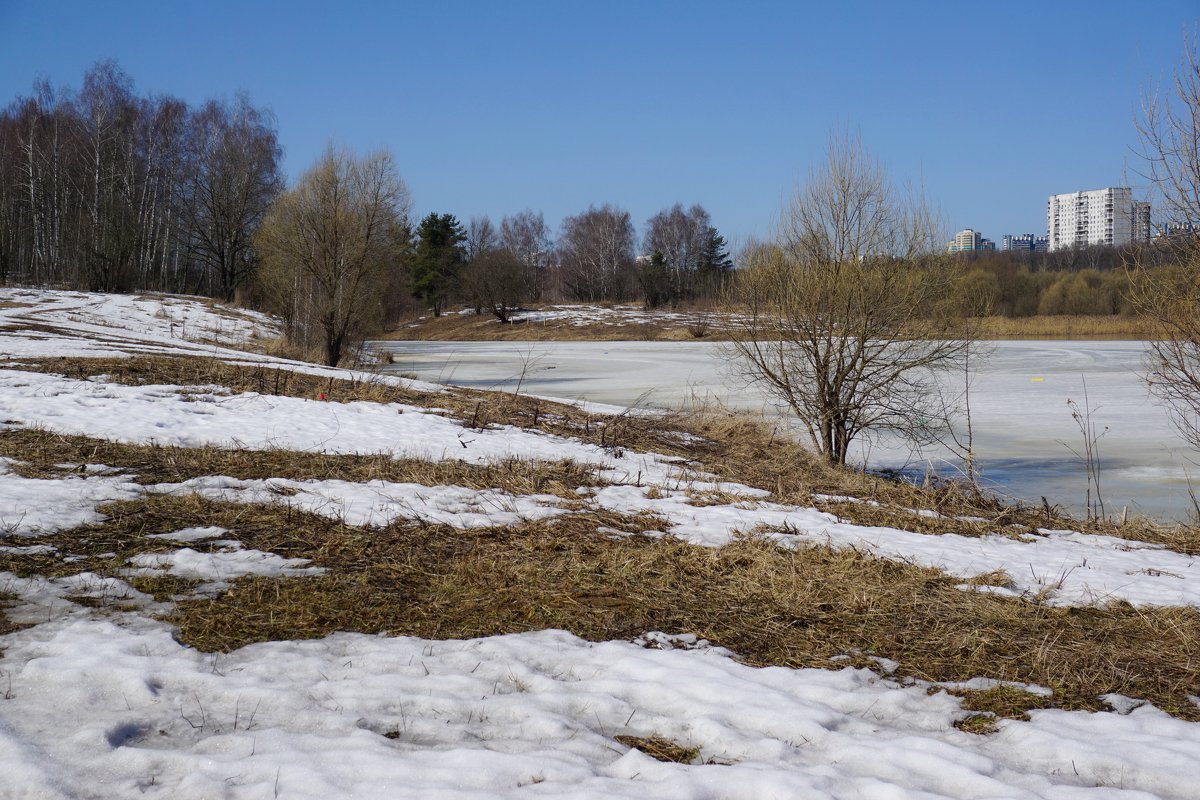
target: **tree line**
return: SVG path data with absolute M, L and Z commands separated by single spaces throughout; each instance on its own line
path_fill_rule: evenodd
M 80 90 L 57 90 L 44 80 L 36 82 L 33 95 L 17 99 L 0 113 L 0 282 L 68 286 L 103 291 L 143 289 L 206 294 L 231 299 L 254 271 L 253 235 L 267 208 L 284 187 L 279 165 L 281 151 L 272 117 L 242 94 L 230 101 L 212 99 L 194 108 L 171 96 L 137 96 L 130 77 L 110 60 L 87 70 Z
M 284 316 L 291 339 L 334 358 L 345 342 L 396 317 L 411 297 L 438 316 L 453 302 L 505 320 L 520 304 L 540 300 L 641 303 L 652 308 L 716 296 L 734 267 L 727 244 L 702 206 L 677 204 L 650 217 L 640 242 L 630 213 L 612 204 L 595 205 L 564 220 L 556 237 L 541 213 L 527 210 L 502 218 L 498 226 L 484 216 L 463 223 L 449 213 L 433 213 L 416 223 L 411 218 L 411 198 L 389 153 L 356 155 L 332 146 L 289 190 L 280 167 L 282 153 L 274 116 L 241 93 L 232 100 L 212 99 L 194 107 L 170 95 L 139 95 L 130 76 L 111 60 L 88 69 L 78 90 L 36 81 L 32 95 L 18 98 L 0 112 L 0 282 L 106 291 L 152 290 L 206 295 L 268 307 Z M 360 247 L 348 261 L 343 247 Z

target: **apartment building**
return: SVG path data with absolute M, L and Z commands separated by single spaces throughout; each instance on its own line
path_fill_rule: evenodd
M 1038 236 L 1031 233 L 1022 235 L 1004 235 L 1002 239 L 1001 251 L 1016 251 L 1043 252 L 1049 250 L 1049 238 L 1045 236 Z
M 986 251 L 995 251 L 995 243 L 983 237 L 981 233 L 972 229 L 965 229 L 958 232 L 953 240 L 947 243 L 947 253 Z
M 1136 240 L 1144 241 L 1150 238 L 1150 204 L 1134 201 L 1130 187 L 1110 187 L 1102 189 L 1055 195 L 1049 198 L 1047 206 L 1047 227 L 1050 250 L 1098 245 L 1120 246 Z

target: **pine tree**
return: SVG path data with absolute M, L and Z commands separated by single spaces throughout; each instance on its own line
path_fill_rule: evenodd
M 451 214 L 440 214 L 432 213 L 423 219 L 417 229 L 417 242 L 413 265 L 413 293 L 418 299 L 430 303 L 434 316 L 440 316 L 450 295 L 457 289 L 461 270 L 465 260 L 464 243 L 466 239 L 466 233 L 461 223 Z
M 706 272 L 712 272 L 723 275 L 733 269 L 733 262 L 728 252 L 726 240 L 714 227 L 710 226 L 707 231 L 707 235 L 700 262 L 699 269 Z

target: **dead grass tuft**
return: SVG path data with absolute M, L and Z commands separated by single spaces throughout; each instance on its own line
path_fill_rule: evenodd
M 1024 720 L 1029 720 L 1028 710 L 1048 708 L 1054 704 L 1052 698 L 1032 693 L 1011 685 L 1001 684 L 985 690 L 975 690 L 953 689 L 949 690 L 950 694 L 963 698 L 962 708 L 974 711 L 986 712 L 996 718 Z
M 636 749 L 659 761 L 686 764 L 692 764 L 700 755 L 700 747 L 685 747 L 660 736 L 641 737 L 626 735 L 618 735 L 614 737 L 616 741 L 628 747 Z
M 977 735 L 990 735 L 998 732 L 999 728 L 994 716 L 986 713 L 975 713 L 954 722 L 954 727 L 964 732 Z
M 0 592 L 0 636 L 11 632 L 17 630 L 20 626 L 10 620 L 5 611 L 17 597 L 11 594 Z
M 168 602 L 191 595 L 200 582 L 167 573 L 156 574 L 137 575 L 126 578 L 126 582 L 135 590 L 151 596 L 158 602 Z

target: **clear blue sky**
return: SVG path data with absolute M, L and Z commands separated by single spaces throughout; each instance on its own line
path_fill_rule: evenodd
M 923 182 L 951 228 L 975 227 L 996 240 L 1005 233 L 1044 232 L 1047 195 L 1118 184 L 1127 168 L 1135 186 L 1132 119 L 1142 87 L 1168 74 L 1182 54 L 1184 28 L 1200 25 L 1198 0 L 973 3 L 891 2 L 428 2 L 47 2 L 0 0 L 0 100 L 27 94 L 36 75 L 77 88 L 85 68 L 102 58 L 115 58 L 143 92 L 175 94 L 191 102 L 244 89 L 276 114 L 289 177 L 299 176 L 331 138 L 357 149 L 391 148 L 413 195 L 415 210 L 498 217 L 527 207 L 543 211 L 551 225 L 593 203 L 612 202 L 629 209 L 637 224 L 675 201 L 703 204 L 730 239 L 766 234 L 788 192 L 821 155 L 830 128 L 854 127 L 897 178 Z

